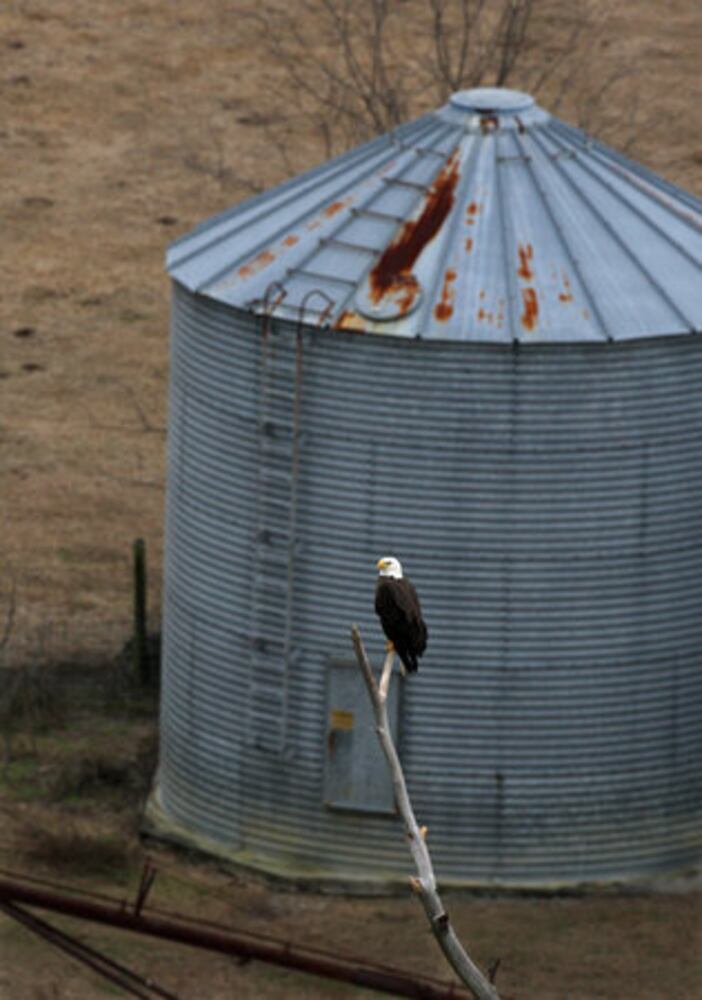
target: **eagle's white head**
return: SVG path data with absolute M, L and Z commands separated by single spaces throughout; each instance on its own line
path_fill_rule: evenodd
M 381 577 L 388 577 L 394 579 L 401 579 L 403 575 L 402 567 L 400 561 L 396 558 L 392 556 L 386 556 L 377 561 L 377 568 Z

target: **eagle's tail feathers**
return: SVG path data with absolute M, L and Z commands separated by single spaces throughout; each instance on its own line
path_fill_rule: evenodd
M 408 673 L 417 672 L 418 666 L 417 658 L 414 652 L 403 648 L 400 652 L 399 648 L 397 651 L 400 658 Z

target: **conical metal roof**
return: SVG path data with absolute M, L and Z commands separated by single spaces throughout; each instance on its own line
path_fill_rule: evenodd
M 171 246 L 166 261 L 171 277 L 190 290 L 237 307 L 336 328 L 431 339 L 500 342 L 586 342 L 699 332 L 702 328 L 702 202 L 538 107 L 528 94 L 497 88 L 458 91 L 445 106 L 209 220 Z

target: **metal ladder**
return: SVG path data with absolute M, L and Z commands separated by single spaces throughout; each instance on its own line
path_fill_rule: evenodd
M 261 331 L 261 358 L 259 390 L 257 519 L 253 549 L 254 557 L 251 600 L 248 735 L 250 743 L 257 749 L 280 755 L 286 753 L 289 700 L 289 675 L 296 659 L 296 652 L 292 646 L 292 627 L 294 592 L 294 566 L 296 542 L 297 484 L 300 441 L 299 419 L 300 385 L 302 369 L 302 338 L 298 335 L 293 349 L 290 336 L 275 330 L 268 306 L 263 315 Z
M 286 292 L 277 284 L 267 290 L 262 319 L 258 427 L 258 472 L 257 511 L 251 603 L 248 727 L 249 742 L 257 749 L 281 756 L 289 755 L 288 730 L 291 674 L 302 653 L 293 640 L 295 584 L 295 563 L 299 550 L 297 531 L 298 486 L 300 454 L 305 439 L 300 426 L 303 349 L 303 323 L 307 298 L 312 294 L 327 296 L 321 292 L 309 293 L 301 303 L 297 331 L 275 329 L 271 314 Z M 276 302 L 271 302 L 271 294 L 276 288 L 280 290 Z

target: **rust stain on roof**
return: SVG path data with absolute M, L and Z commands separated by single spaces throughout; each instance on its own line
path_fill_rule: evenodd
M 362 318 L 355 311 L 345 310 L 338 318 L 335 325 L 335 329 L 345 329 L 359 331 L 364 331 L 366 327 Z
M 499 125 L 499 119 L 497 115 L 493 113 L 489 113 L 487 114 L 483 114 L 480 119 L 480 127 L 483 134 L 487 134 L 498 129 Z
M 467 224 L 471 225 L 475 223 L 476 219 L 475 218 L 480 210 L 480 206 L 475 201 L 471 201 L 467 207 L 466 212 L 466 220 Z
M 323 225 L 325 221 L 334 217 L 338 213 L 350 205 L 354 199 L 353 195 L 345 198 L 337 200 L 329 204 L 322 210 L 320 215 L 313 218 L 306 225 L 306 230 L 311 231 L 317 229 Z
M 567 303 L 573 301 L 572 289 L 567 274 L 564 270 L 562 274 L 564 289 L 559 295 L 559 300 L 564 303 Z
M 293 246 L 299 242 L 299 236 L 294 234 L 290 234 L 282 240 L 284 247 L 289 247 Z
M 479 293 L 479 306 L 476 313 L 476 317 L 478 322 L 501 328 L 504 324 L 505 312 L 505 299 L 501 297 L 497 300 L 496 305 L 489 307 L 487 301 L 488 296 L 485 289 L 481 289 Z
M 468 253 L 472 251 L 474 243 L 473 239 L 469 237 L 469 238 L 466 239 L 465 244 L 465 248 Z
M 528 331 L 533 331 L 538 324 L 538 315 L 539 311 L 538 302 L 536 291 L 532 288 L 526 288 L 522 290 L 523 310 L 521 317 L 522 324 Z
M 444 282 L 440 301 L 435 305 L 434 314 L 437 320 L 443 322 L 447 321 L 453 313 L 455 296 L 455 288 L 454 283 L 458 273 L 453 269 L 448 269 L 445 273 Z
M 421 214 L 415 219 L 406 222 L 394 240 L 386 249 L 369 275 L 369 294 L 372 301 L 377 304 L 389 293 L 399 291 L 401 295 L 398 304 L 405 312 L 413 302 L 419 288 L 416 278 L 411 273 L 416 260 L 427 245 L 437 235 L 453 206 L 459 173 L 458 153 L 454 152 L 440 172 L 426 196 Z M 402 294 L 406 288 L 407 294 Z
M 242 278 L 248 278 L 259 272 L 275 260 L 275 255 L 269 250 L 263 250 L 248 263 L 240 267 L 237 272 L 238 276 Z
M 327 206 L 323 211 L 323 215 L 327 218 L 331 218 L 350 204 L 353 199 L 351 198 L 348 198 L 336 201 Z
M 533 280 L 534 274 L 531 265 L 533 258 L 533 246 L 529 243 L 524 244 L 518 243 L 518 252 L 520 265 L 517 271 L 518 275 L 525 280 Z
M 399 276 L 398 281 L 393 290 L 395 294 L 395 300 L 401 314 L 406 314 L 411 308 L 420 292 L 420 285 L 414 274 L 408 274 Z

